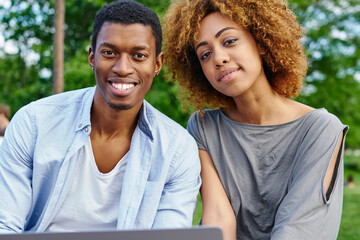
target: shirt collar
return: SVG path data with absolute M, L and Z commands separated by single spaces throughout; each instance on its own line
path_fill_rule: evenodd
M 76 129 L 77 131 L 82 130 L 82 129 L 87 127 L 91 127 L 90 117 L 91 109 L 95 93 L 96 87 L 95 85 L 94 87 L 90 88 L 89 89 L 84 95 L 84 104 L 81 110 L 79 120 L 76 125 Z M 148 118 L 148 112 L 151 112 L 151 108 L 149 103 L 144 99 L 143 102 L 142 106 L 139 112 L 139 116 L 138 125 L 139 129 L 143 132 L 152 140 L 153 140 L 152 128 Z
M 152 140 L 153 140 L 152 128 L 148 118 L 148 112 L 152 111 L 151 110 L 150 105 L 144 98 L 142 106 L 139 112 L 139 116 L 138 125 L 139 129 L 143 132 Z
M 89 90 L 84 93 L 84 97 L 82 98 L 83 102 L 82 108 L 80 109 L 78 122 L 76 124 L 76 131 L 82 130 L 83 129 L 87 127 L 91 127 L 90 117 L 91 109 L 95 93 L 96 87 L 96 86 L 89 88 Z

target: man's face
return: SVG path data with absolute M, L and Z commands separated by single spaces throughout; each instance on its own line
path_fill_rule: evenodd
M 139 109 L 142 104 L 145 95 L 151 87 L 152 81 L 155 74 L 160 72 L 163 62 L 163 54 L 156 55 L 156 46 L 155 39 L 150 26 L 146 26 L 138 23 L 127 25 L 116 23 L 104 23 L 97 37 L 96 49 L 90 48 L 88 57 L 89 63 L 94 69 L 97 86 L 94 101 L 101 103 L 105 103 L 113 109 L 126 110 L 131 109 L 136 105 Z

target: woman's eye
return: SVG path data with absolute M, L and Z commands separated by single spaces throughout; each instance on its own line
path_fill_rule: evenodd
M 227 45 L 230 45 L 236 42 L 238 39 L 228 39 L 230 40 L 226 40 L 224 43 L 225 47 Z
M 203 54 L 202 54 L 200 59 L 203 60 L 204 60 L 210 56 L 211 52 L 209 51 L 207 52 L 206 52 Z

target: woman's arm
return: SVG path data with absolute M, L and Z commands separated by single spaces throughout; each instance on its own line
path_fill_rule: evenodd
M 333 187 L 333 182 L 335 178 L 336 180 L 337 168 L 338 166 L 340 161 L 341 149 L 343 141 L 343 133 L 341 133 L 336 147 L 331 158 L 325 177 L 324 182 L 325 191 L 327 194 L 331 192 Z
M 214 165 L 210 155 L 207 151 L 199 149 L 199 154 L 201 162 L 201 171 L 202 185 L 200 191 L 202 197 L 203 205 L 203 210 L 202 225 L 213 225 L 221 227 L 223 232 L 224 240 L 236 240 L 236 220 L 234 212 L 224 189 Z
M 344 126 L 340 132 L 332 128 L 324 129 L 319 128 L 319 134 L 311 135 L 304 139 L 304 144 L 299 151 L 297 165 L 295 166 L 293 176 L 289 185 L 287 194 L 282 201 L 277 211 L 275 219 L 275 224 L 272 232 L 271 239 L 277 240 L 290 239 L 336 239 L 340 225 L 341 217 L 343 185 L 343 145 L 347 127 Z

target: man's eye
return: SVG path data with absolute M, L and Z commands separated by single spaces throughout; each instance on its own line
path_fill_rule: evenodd
M 106 50 L 102 51 L 103 54 L 107 56 L 110 56 L 114 54 L 114 52 L 110 50 Z
M 141 53 L 137 53 L 133 56 L 136 56 L 134 57 L 138 59 L 142 59 L 146 58 L 146 54 Z

